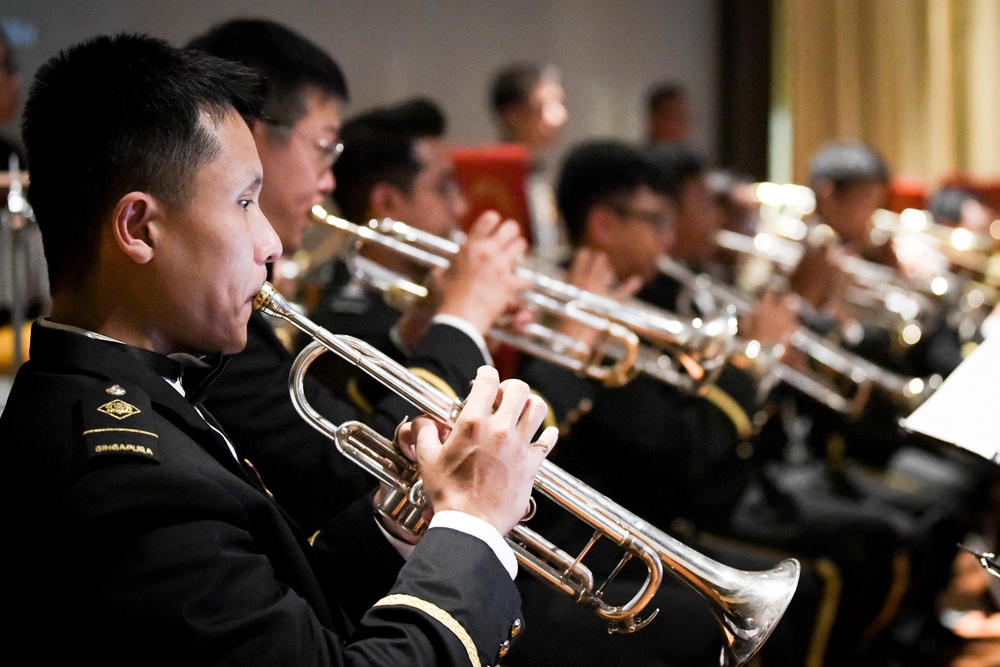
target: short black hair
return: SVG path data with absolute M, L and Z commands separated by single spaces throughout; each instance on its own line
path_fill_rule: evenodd
M 686 97 L 686 90 L 681 84 L 674 82 L 666 82 L 655 85 L 651 88 L 647 94 L 647 110 L 649 114 L 655 113 L 659 107 L 667 102 Z
M 579 245 L 584 239 L 586 220 L 591 210 L 597 205 L 621 205 L 641 188 L 646 187 L 660 194 L 667 194 L 663 187 L 663 180 L 654 164 L 642 150 L 618 141 L 602 140 L 583 143 L 572 149 L 565 159 L 560 172 L 556 193 L 557 205 L 574 245 Z
M 495 115 L 499 115 L 508 108 L 525 102 L 529 97 L 532 91 L 543 81 L 560 82 L 559 70 L 553 65 L 549 64 L 521 63 L 515 63 L 505 67 L 495 74 L 491 86 L 490 99 L 491 107 Z
M 971 192 L 962 188 L 954 187 L 945 187 L 934 193 L 929 199 L 928 208 L 935 222 L 951 226 L 958 226 L 962 219 L 962 209 L 965 202 L 971 200 L 982 203 L 981 199 Z
M 339 66 L 330 56 L 308 39 L 286 27 L 272 21 L 260 19 L 236 19 L 216 26 L 190 42 L 187 47 L 199 50 L 258 69 L 266 78 L 268 88 L 264 120 L 275 125 L 292 126 L 306 113 L 305 96 L 311 90 L 344 101 L 349 99 L 346 80 Z
M 390 183 L 406 193 L 410 192 L 415 178 L 422 167 L 414 152 L 414 145 L 419 139 L 444 137 L 446 126 L 444 114 L 436 104 L 424 98 L 415 98 L 391 107 L 374 109 L 347 121 L 340 132 L 345 149 L 333 168 L 337 184 L 333 195 L 344 217 L 360 222 L 367 213 L 369 196 L 373 187 L 380 182 Z
M 30 199 L 41 231 L 53 295 L 64 286 L 63 281 L 85 273 L 96 259 L 101 222 L 123 195 L 133 191 L 145 191 L 170 205 L 181 206 L 189 197 L 196 170 L 219 152 L 220 145 L 201 119 L 204 113 L 217 123 L 230 111 L 250 118 L 259 114 L 263 101 L 263 82 L 254 71 L 204 54 L 180 50 L 150 36 L 124 35 L 97 37 L 60 53 L 38 70 L 25 107 L 22 132 L 31 168 Z
M 648 154 L 651 160 L 655 165 L 662 180 L 661 186 L 664 192 L 674 200 L 678 200 L 685 184 L 694 179 L 707 174 L 709 167 L 707 160 L 696 151 L 686 146 L 679 144 L 659 145 L 650 148 Z
M 884 159 L 873 149 L 860 141 L 840 141 L 825 145 L 811 158 L 809 166 L 809 182 L 811 187 L 815 188 L 817 184 L 823 181 L 829 181 L 837 192 L 843 192 L 857 185 L 873 182 L 888 184 L 890 180 L 890 171 Z

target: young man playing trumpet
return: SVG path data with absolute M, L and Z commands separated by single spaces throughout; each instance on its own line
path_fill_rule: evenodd
M 191 42 L 191 47 L 256 68 L 267 76 L 268 85 L 263 117 L 250 125 L 265 173 L 259 204 L 281 238 L 286 258 L 300 248 L 305 228 L 311 224 L 310 207 L 323 202 L 336 186 L 331 169 L 343 149 L 340 141 L 341 113 L 349 95 L 343 74 L 332 58 L 302 36 L 278 24 L 263 20 L 235 20 L 215 27 Z M 330 440 L 307 425 L 294 409 L 286 387 L 293 359 L 262 314 L 251 316 L 246 350 L 234 356 L 215 386 L 208 405 L 238 446 L 253 463 L 269 487 L 308 534 L 314 531 L 373 484 L 338 452 Z M 411 339 L 407 364 L 438 385 L 462 394 L 479 366 L 488 362 L 480 332 L 508 306 L 520 284 L 513 276 L 513 264 L 527 249 L 516 225 L 487 217 L 472 232 L 462 257 L 442 279 L 442 297 L 433 320 Z M 389 436 L 399 421 L 415 411 L 411 405 L 395 396 L 384 396 L 369 415 L 347 401 L 334 398 L 314 378 L 306 377 L 305 392 L 312 405 L 335 424 L 360 418 Z
M 237 353 L 245 343 L 253 299 L 282 246 L 258 205 L 263 171 L 246 118 L 260 117 L 260 80 L 248 69 L 144 37 L 123 36 L 91 40 L 54 58 L 40 70 L 24 113 L 24 138 L 34 171 L 31 195 L 46 249 L 53 293 L 52 316 L 33 327 L 31 360 L 22 367 L 0 422 L 4 437 L 3 498 L 9 508 L 16 580 L 7 588 L 17 612 L 7 636 L 17 647 L 59 662 L 83 659 L 108 664 L 453 664 L 493 662 L 520 625 L 517 594 L 511 581 L 513 556 L 500 537 L 522 516 L 535 473 L 549 447 L 528 445 L 546 410 L 521 382 L 498 383 L 493 369 L 482 369 L 454 430 L 442 442 L 438 425 L 420 419 L 400 430 L 400 442 L 418 461 L 436 518 L 399 574 L 393 590 L 351 628 L 323 574 L 329 553 L 356 549 L 355 536 L 324 529 L 314 550 L 289 520 L 200 401 L 199 370 L 208 365 L 201 356 Z M 333 577 L 368 578 L 369 554 L 355 552 L 352 569 Z M 50 641 L 53 622 L 59 626 L 59 641 Z

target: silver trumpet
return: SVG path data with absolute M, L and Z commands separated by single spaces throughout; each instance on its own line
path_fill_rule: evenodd
M 937 388 L 942 379 L 937 376 L 926 378 L 901 376 L 848 351 L 804 327 L 800 327 L 791 335 L 790 345 L 821 366 L 831 370 L 838 377 L 847 381 L 848 387 L 839 386 L 819 372 L 799 369 L 761 355 L 760 374 L 764 376 L 760 386 L 766 391 L 778 383 L 784 383 L 842 414 L 857 415 L 863 410 L 873 390 L 879 390 L 889 397 L 901 410 L 911 412 Z M 750 313 L 755 305 L 751 299 L 739 290 L 719 283 L 707 275 L 696 273 L 668 256 L 661 256 L 658 261 L 660 271 L 680 282 L 686 288 L 680 300 L 684 304 L 686 295 L 690 295 L 690 300 L 708 297 L 708 307 L 717 307 L 712 301 L 733 305 L 739 313 Z
M 535 476 L 534 487 L 594 530 L 593 537 L 579 554 L 573 557 L 521 523 L 506 538 L 522 566 L 552 586 L 592 610 L 607 622 L 609 632 L 631 633 L 643 627 L 656 613 L 640 618 L 660 584 L 664 568 L 708 602 L 723 631 L 726 641 L 719 660 L 722 665 L 743 665 L 758 651 L 779 622 L 796 588 L 800 567 L 795 559 L 784 560 L 771 570 L 759 573 L 738 570 L 713 561 L 652 526 L 546 460 Z M 296 410 L 313 428 L 333 439 L 340 451 L 391 489 L 378 510 L 417 535 L 426 528 L 422 513 L 425 502 L 418 467 L 398 451 L 394 443 L 357 421 L 335 426 L 309 405 L 304 393 L 304 377 L 313 359 L 330 350 L 370 375 L 444 426 L 453 425 L 462 408 L 462 401 L 447 396 L 377 350 L 353 337 L 332 334 L 298 313 L 266 282 L 254 302 L 255 309 L 285 320 L 314 339 L 295 359 L 288 383 Z M 640 559 L 647 568 L 647 580 L 625 605 L 609 605 L 603 598 L 606 585 L 632 557 Z M 602 585 L 595 587 L 593 574 L 582 562 L 590 548 L 603 536 L 626 550 L 624 557 Z
M 495 325 L 487 334 L 490 338 L 551 362 L 564 366 L 613 387 L 625 384 L 641 371 L 663 381 L 690 389 L 705 381 L 724 364 L 735 329 L 735 316 L 727 312 L 708 318 L 687 319 L 635 302 L 623 304 L 613 299 L 586 291 L 520 264 L 514 272 L 532 286 L 519 296 L 523 303 L 534 311 L 575 321 L 599 332 L 596 345 L 586 344 L 534 321 L 519 331 Z M 460 243 L 439 237 L 391 219 L 373 220 L 366 225 L 358 225 L 330 214 L 319 205 L 312 208 L 313 218 L 355 238 L 355 253 L 347 258 L 355 277 L 368 286 L 383 293 L 390 304 L 402 311 L 428 296 L 427 289 L 356 253 L 360 245 L 370 243 L 392 250 L 422 268 L 447 268 L 460 249 Z

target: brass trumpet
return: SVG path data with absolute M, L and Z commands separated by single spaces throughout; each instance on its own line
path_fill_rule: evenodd
M 551 362 L 564 366 L 613 387 L 625 384 L 641 371 L 660 380 L 690 389 L 707 379 L 721 367 L 729 353 L 736 322 L 732 313 L 723 312 L 713 317 L 687 319 L 635 302 L 623 304 L 610 298 L 586 291 L 519 264 L 514 272 L 532 286 L 519 295 L 524 304 L 536 311 L 573 320 L 599 332 L 596 345 L 587 345 L 538 323 L 532 323 L 518 331 L 496 326 L 487 333 L 489 337 Z M 427 289 L 357 254 L 360 244 L 372 243 L 393 251 L 424 268 L 447 268 L 460 247 L 460 243 L 433 235 L 389 218 L 358 225 L 330 214 L 319 205 L 312 208 L 313 218 L 355 238 L 354 253 L 346 257 L 355 277 L 365 284 L 383 293 L 390 304 L 402 310 L 427 297 Z
M 726 637 L 720 661 L 722 665 L 743 665 L 758 651 L 779 622 L 796 588 L 800 567 L 794 559 L 785 560 L 768 572 L 751 572 L 734 569 L 709 559 L 640 519 L 546 460 L 535 477 L 535 488 L 594 529 L 594 535 L 579 556 L 572 556 L 522 524 L 514 528 L 506 538 L 523 567 L 605 619 L 611 632 L 633 633 L 655 616 L 639 617 L 659 587 L 664 567 L 708 602 Z M 462 408 L 462 401 L 448 397 L 372 347 L 356 339 L 329 333 L 296 311 L 266 282 L 254 302 L 255 309 L 288 322 L 315 339 L 296 357 L 288 384 L 295 409 L 315 429 L 333 439 L 342 453 L 392 489 L 378 510 L 418 535 L 424 529 L 422 484 L 416 465 L 400 453 L 390 441 L 357 421 L 334 426 L 309 404 L 304 393 L 304 376 L 313 360 L 329 350 L 342 357 L 444 425 L 453 425 Z M 629 602 L 623 605 L 610 605 L 603 600 L 604 587 L 633 556 L 647 566 L 648 578 Z M 603 537 L 626 549 L 626 555 L 604 583 L 595 589 L 592 572 L 581 562 L 590 548 Z

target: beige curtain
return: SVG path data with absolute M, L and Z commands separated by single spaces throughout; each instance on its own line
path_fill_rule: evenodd
M 773 116 L 782 122 L 772 122 L 772 178 L 805 182 L 809 156 L 824 143 L 833 139 L 860 138 L 884 154 L 895 174 L 922 177 L 932 189 L 944 178 L 957 173 L 985 179 L 1000 179 L 1000 0 L 775 0 L 775 83 Z

